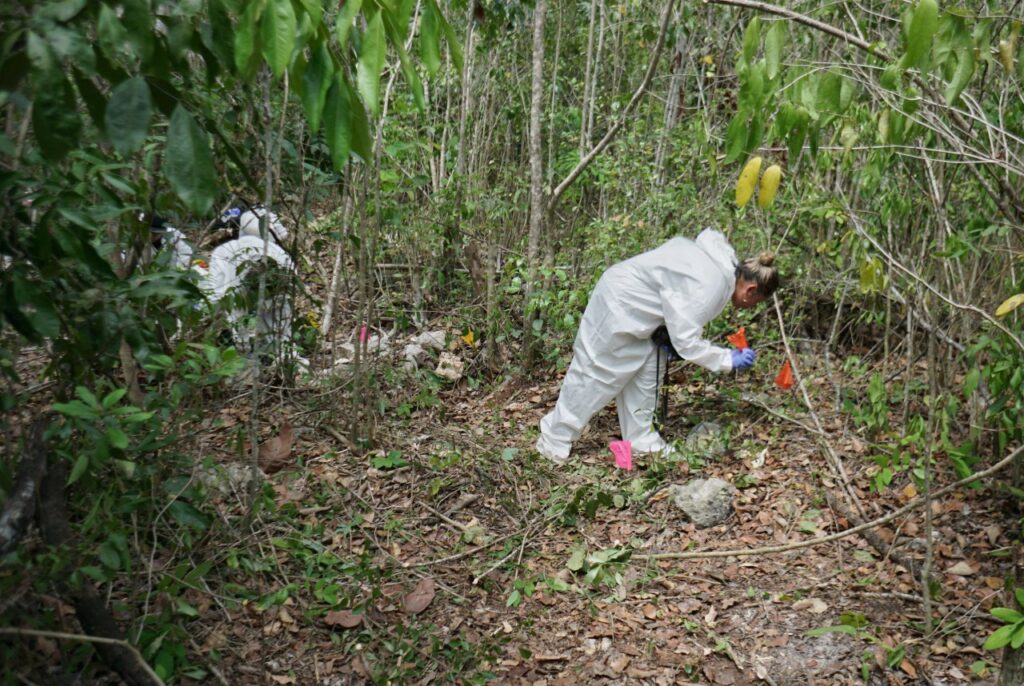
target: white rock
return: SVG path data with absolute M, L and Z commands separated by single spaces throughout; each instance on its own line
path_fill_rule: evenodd
M 456 382 L 461 379 L 464 367 L 463 361 L 451 353 L 442 352 L 435 373 L 439 376 L 452 382 Z

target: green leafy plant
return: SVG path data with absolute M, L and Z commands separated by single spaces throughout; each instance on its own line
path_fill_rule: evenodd
M 1008 646 L 1015 650 L 1024 645 L 1024 615 L 1019 610 L 1003 607 L 995 607 L 990 611 L 993 616 L 1005 624 L 992 633 L 985 641 L 983 648 L 990 651 L 999 650 Z M 1024 588 L 1014 588 L 1014 596 L 1019 606 L 1024 606 Z

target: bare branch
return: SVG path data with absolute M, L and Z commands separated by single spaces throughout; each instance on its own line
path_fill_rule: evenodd
M 558 185 L 551 193 L 547 206 L 549 215 L 561 196 L 576 179 L 608 145 L 615 138 L 633 110 L 647 89 L 655 71 L 663 49 L 669 21 L 675 4 L 675 0 L 669 0 L 666 4 L 657 40 L 646 72 L 640 84 L 615 123 L 609 129 L 604 136 L 594 147 Z

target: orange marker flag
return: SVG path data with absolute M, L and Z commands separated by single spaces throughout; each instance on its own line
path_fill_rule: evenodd
M 745 349 L 750 347 L 747 342 L 745 335 L 745 327 L 740 327 L 737 332 L 731 335 L 727 336 L 727 341 L 738 349 Z
M 784 390 L 791 388 L 794 382 L 792 370 L 789 360 L 787 359 L 781 369 L 775 380 L 775 384 L 779 387 Z

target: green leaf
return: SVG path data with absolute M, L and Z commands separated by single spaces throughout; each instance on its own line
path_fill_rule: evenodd
M 334 72 L 334 65 L 326 41 L 320 41 L 316 46 L 312 47 L 312 57 L 303 75 L 302 82 L 303 86 L 302 100 L 311 135 L 317 133 L 320 128 L 327 94 L 331 86 Z
M 101 408 L 101 404 L 95 394 L 87 388 L 83 386 L 76 386 L 75 391 L 76 395 L 89 406 L 97 410 Z
M 125 29 L 115 11 L 106 4 L 101 3 L 97 24 L 97 32 L 98 44 L 101 51 L 109 60 L 116 61 L 124 51 L 124 46 L 127 40 Z
M 412 91 L 415 105 L 421 111 L 425 106 L 425 102 L 422 83 L 417 71 L 404 47 L 400 32 L 391 20 L 385 20 L 385 28 L 395 50 L 399 57 L 401 68 L 408 84 Z
M 1014 590 L 1015 597 L 1018 604 L 1022 607 L 1024 607 L 1024 588 L 1016 587 Z
M 168 507 L 168 511 L 178 524 L 201 531 L 206 529 L 208 525 L 208 517 L 186 502 L 181 500 L 174 500 Z
M 904 68 L 920 67 L 924 69 L 932 40 L 938 26 L 938 6 L 936 0 L 920 0 L 912 15 L 907 36 L 907 49 L 901 63 Z
M 149 88 L 145 79 L 139 75 L 117 85 L 113 90 L 105 110 L 105 131 L 115 149 L 122 155 L 127 155 L 139 149 L 145 141 L 149 127 L 151 115 L 151 101 Z
M 362 0 L 346 0 L 339 13 L 335 23 L 335 35 L 340 49 L 344 55 L 347 49 L 348 38 L 354 21 L 360 10 L 362 5 Z
M 366 30 L 363 36 L 362 49 L 357 69 L 357 79 L 358 91 L 364 102 L 375 116 L 379 113 L 379 81 L 385 58 L 386 46 L 384 35 L 383 19 L 381 12 L 377 12 L 369 22 Z
M 327 143 L 331 154 L 332 164 L 335 171 L 341 173 L 348 159 L 351 148 L 351 119 L 353 104 L 350 99 L 350 92 L 341 74 L 336 77 L 327 94 L 324 110 L 324 124 Z
M 990 610 L 991 614 L 1000 620 L 1005 623 L 1016 623 L 1024 620 L 1024 615 L 1012 609 L 1003 607 L 995 607 Z
M 120 401 L 127 393 L 127 389 L 123 388 L 118 388 L 105 396 L 102 401 L 102 407 L 105 409 L 110 409 Z
M 581 570 L 584 566 L 586 558 L 586 552 L 585 548 L 580 547 L 574 549 L 569 559 L 566 564 L 566 567 L 571 571 L 576 572 Z
M 784 45 L 786 33 L 786 23 L 783 21 L 774 21 L 767 33 L 765 40 L 765 52 L 766 72 L 768 79 L 774 80 L 779 72 L 782 50 Z
M 747 122 L 748 118 L 744 112 L 740 111 L 735 115 L 728 128 L 726 134 L 726 153 L 723 162 L 727 164 L 731 163 L 741 158 L 744 153 L 747 136 Z
M 265 0 L 258 0 L 247 4 L 245 10 L 240 17 L 238 26 L 235 33 L 234 52 L 234 60 L 236 71 L 245 78 L 251 76 L 255 69 L 255 62 L 253 58 L 257 51 L 258 40 L 257 33 L 257 25 L 265 5 Z
M 764 129 L 764 120 L 760 113 L 756 113 L 752 118 L 750 122 L 744 149 L 744 156 L 749 157 L 753 152 L 759 148 L 763 139 Z
M 980 384 L 981 376 L 980 368 L 973 368 L 966 374 L 964 385 L 964 393 L 965 397 L 971 397 Z
M 89 77 L 82 73 L 79 69 L 75 68 L 72 72 L 75 85 L 81 98 L 84 102 L 90 117 L 97 128 L 103 128 L 106 114 L 106 99 Z
M 518 607 L 521 602 L 521 594 L 519 590 L 513 590 L 509 596 L 506 602 L 506 607 Z
M 954 105 L 974 74 L 975 67 L 974 46 L 968 45 L 958 50 L 956 54 L 957 66 L 955 71 L 944 92 L 945 100 L 948 105 Z
M 92 408 L 78 400 L 73 400 L 67 403 L 53 403 L 52 406 L 56 411 L 67 416 L 88 419 L 95 419 L 98 415 L 96 411 Z
M 1024 622 L 1018 622 L 1012 635 L 1010 645 L 1011 649 L 1016 650 L 1020 648 L 1024 643 Z
M 195 214 L 202 214 L 208 211 L 213 202 L 217 186 L 213 160 L 207 133 L 200 128 L 191 115 L 179 104 L 172 115 L 167 135 L 167 148 L 164 168 L 168 179 L 175 192 Z
M 433 2 L 424 3 L 420 24 L 420 33 L 419 38 L 420 56 L 428 75 L 433 76 L 438 72 L 441 63 L 440 52 L 440 24 L 436 9 Z
M 1017 624 L 1008 624 L 998 629 L 990 635 L 983 645 L 983 649 L 992 651 L 1002 649 L 1010 643 L 1014 632 L 1017 627 Z
M 117 427 L 112 427 L 106 431 L 107 439 L 114 448 L 121 450 L 127 449 L 129 444 L 129 438 L 124 432 L 124 431 Z
M 320 24 L 323 14 L 323 8 L 320 0 L 300 0 L 300 3 L 313 25 L 317 25 Z
M 369 122 L 365 109 L 362 105 L 352 85 L 346 80 L 345 85 L 352 107 L 350 123 L 351 127 L 351 149 L 365 162 L 369 162 L 372 156 L 372 149 L 373 143 L 370 135 Z
M 829 71 L 823 75 L 818 85 L 817 98 L 817 110 L 835 113 L 841 112 L 842 84 L 842 77 L 837 73 Z
M 795 109 L 793 124 L 787 135 L 787 145 L 790 164 L 795 164 L 801 154 L 807 134 L 810 116 L 806 109 L 799 107 Z
M 748 63 L 752 60 L 757 51 L 760 41 L 760 20 L 756 15 L 748 24 L 744 32 L 743 41 L 742 52 L 744 60 Z
M 122 13 L 121 18 L 126 30 L 126 37 L 141 57 L 144 66 L 148 66 L 149 61 L 159 43 L 154 40 L 153 31 L 154 18 L 156 14 L 151 6 L 150 0 L 121 0 Z
M 45 41 L 34 32 L 30 32 L 27 47 L 31 68 L 31 81 L 33 94 L 32 120 L 33 128 L 40 151 L 47 160 L 55 162 L 63 158 L 67 152 L 78 145 L 81 122 L 72 86 Z
M 76 460 L 73 466 L 68 480 L 67 485 L 71 485 L 77 481 L 86 471 L 89 465 L 88 453 L 82 453 Z
M 100 560 L 104 566 L 110 569 L 115 570 L 119 569 L 121 565 L 121 557 L 117 549 L 110 541 L 105 541 L 100 547 L 98 553 Z
M 86 0 L 61 0 L 45 4 L 40 10 L 40 14 L 45 16 L 58 22 L 67 22 L 74 18 L 86 6 Z
M 39 337 L 54 338 L 60 334 L 60 318 L 49 297 L 39 284 L 24 278 L 20 273 L 14 273 L 12 280 L 12 286 L 15 303 L 34 331 Z
M 456 70 L 461 74 L 464 65 L 463 58 L 462 47 L 457 35 L 451 25 L 443 16 L 438 8 L 435 0 L 426 0 L 432 5 L 435 12 L 440 19 L 441 27 L 447 41 L 451 58 Z
M 291 0 L 269 0 L 269 5 L 263 15 L 261 26 L 262 53 L 267 61 L 275 78 L 280 78 L 289 64 L 294 47 L 297 27 L 297 20 Z

